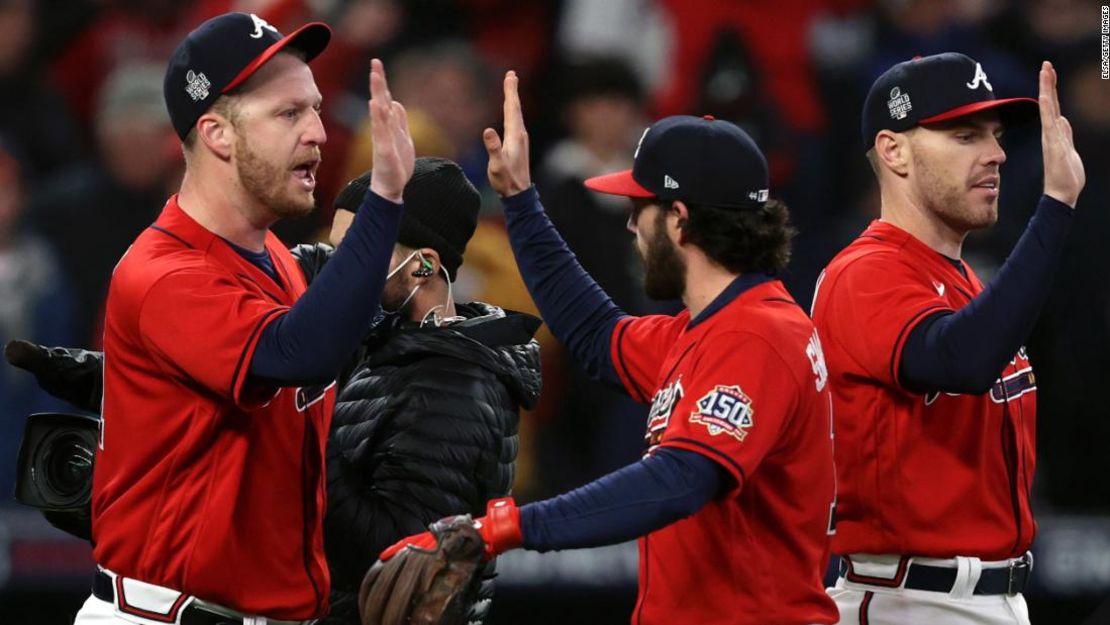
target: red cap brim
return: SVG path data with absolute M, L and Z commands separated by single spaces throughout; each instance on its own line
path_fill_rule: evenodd
M 1015 121 L 1020 121 L 1036 114 L 1038 102 L 1036 99 L 1022 97 L 1020 98 L 1013 98 L 981 101 L 958 107 L 931 117 L 919 120 L 919 124 L 935 123 L 1005 106 L 1015 114 Z M 1030 102 L 1034 107 L 1029 107 Z
M 650 198 L 656 195 L 636 182 L 632 176 L 632 170 L 630 169 L 610 174 L 589 178 L 584 183 L 587 188 L 602 193 L 637 198 Z
M 227 93 L 245 81 L 273 56 L 288 46 L 304 52 L 306 62 L 310 61 L 318 55 L 327 46 L 331 36 L 331 28 L 322 22 L 312 22 L 302 26 L 273 44 L 265 50 L 249 64 L 222 89 L 221 93 Z

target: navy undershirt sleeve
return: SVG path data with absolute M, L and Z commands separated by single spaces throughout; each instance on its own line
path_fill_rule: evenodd
M 372 328 L 398 230 L 403 207 L 368 191 L 343 240 L 324 267 L 291 309 L 269 324 L 264 330 L 251 360 L 250 373 L 255 380 L 277 386 L 298 386 L 327 383 L 335 379 L 344 365 Z
M 984 290 L 958 311 L 937 313 L 922 320 L 910 334 L 905 343 L 899 372 L 902 385 L 913 392 L 942 392 L 981 394 L 987 392 L 1031 332 L 1050 288 L 1052 279 L 1058 269 L 1072 222 L 1073 209 L 1049 196 L 1042 197 L 1034 214 L 1011 254 Z
M 624 388 L 613 365 L 610 349 L 611 336 L 619 319 L 625 315 L 580 265 L 543 210 L 535 186 L 503 200 L 510 243 L 523 279 L 544 320 L 558 339 L 567 347 L 591 378 Z
M 732 483 L 733 479 L 714 461 L 696 452 L 678 449 L 659 448 L 653 455 L 563 495 L 520 507 L 523 548 L 539 551 L 592 547 L 622 542 L 643 536 L 694 514 Z

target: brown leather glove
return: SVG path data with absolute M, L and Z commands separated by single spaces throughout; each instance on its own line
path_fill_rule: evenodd
M 465 625 L 470 607 L 477 596 L 485 548 L 485 544 L 470 515 L 461 515 L 434 522 L 429 531 L 435 538 L 435 544 L 428 548 L 409 546 L 384 562 L 379 561 L 372 566 L 363 580 L 359 595 L 359 608 L 362 625 Z

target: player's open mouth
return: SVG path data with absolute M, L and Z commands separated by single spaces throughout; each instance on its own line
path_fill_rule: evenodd
M 315 187 L 316 182 L 315 173 L 320 161 L 317 159 L 311 159 L 295 166 L 292 170 L 293 175 L 300 183 L 306 191 L 312 191 Z
M 986 190 L 989 195 L 998 196 L 1000 179 L 997 175 L 992 175 L 979 180 L 979 181 L 972 186 L 973 188 Z

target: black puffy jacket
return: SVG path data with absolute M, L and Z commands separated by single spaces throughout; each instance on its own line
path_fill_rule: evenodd
M 360 582 L 379 552 L 403 537 L 425 531 L 429 523 L 452 514 L 484 515 L 487 500 L 508 495 L 513 481 L 520 408 L 532 408 L 541 390 L 538 343 L 531 338 L 540 322 L 533 317 L 477 302 L 455 306 L 465 320 L 437 328 L 392 320 L 380 325 L 364 346 L 359 363 L 340 385 L 327 452 L 328 509 L 325 521 L 325 545 L 332 576 L 332 613 L 325 623 L 358 623 L 356 602 Z M 493 563 L 486 568 L 481 600 L 472 611 L 471 621 L 481 621 L 490 604 Z

